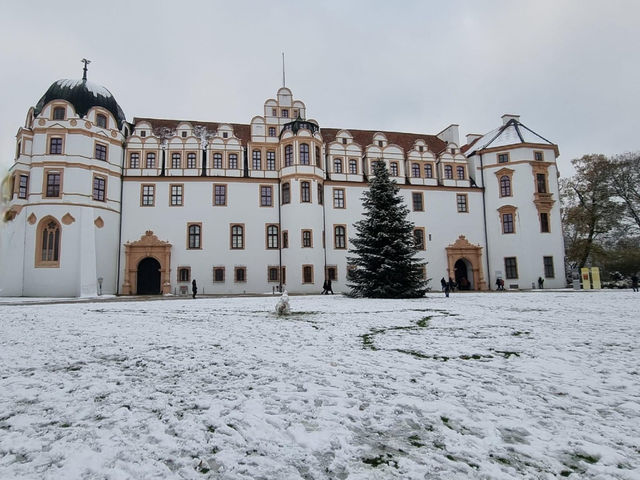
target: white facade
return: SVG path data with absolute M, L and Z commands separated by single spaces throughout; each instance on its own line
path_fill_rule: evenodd
M 437 289 L 441 277 L 452 277 L 471 290 L 494 288 L 496 277 L 503 277 L 508 288 L 528 288 L 542 276 L 546 287 L 564 287 L 564 253 L 559 210 L 556 160 L 558 147 L 523 126 L 515 116 L 505 116 L 503 126 L 484 136 L 474 136 L 461 148 L 456 124 L 435 135 L 322 128 L 306 116 L 306 106 L 285 87 L 265 103 L 262 115 L 253 117 L 249 125 L 138 119 L 129 124 L 108 91 L 73 81 L 70 88 L 86 85 L 84 102 L 79 102 L 58 82 L 48 91 L 18 133 L 16 161 L 4 186 L 8 201 L 0 238 L 0 295 L 55 296 L 95 295 L 101 289 L 102 294 L 188 293 L 195 278 L 200 294 L 265 293 L 282 287 L 296 293 L 318 293 L 327 275 L 332 278 L 334 291 L 347 291 L 349 238 L 355 235 L 354 223 L 362 217 L 361 198 L 374 161 L 384 160 L 411 212 L 410 217 L 424 243 L 417 256 L 427 261 L 426 274 Z

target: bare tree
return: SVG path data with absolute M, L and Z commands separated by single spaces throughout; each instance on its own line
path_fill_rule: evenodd
M 640 154 L 636 152 L 619 155 L 613 158 L 612 163 L 611 187 L 616 196 L 622 201 L 625 217 L 637 228 L 637 232 L 640 233 Z

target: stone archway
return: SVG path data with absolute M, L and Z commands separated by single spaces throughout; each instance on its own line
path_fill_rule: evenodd
M 136 291 L 138 295 L 143 295 L 147 294 L 152 295 L 156 295 L 161 293 L 161 281 L 160 264 L 154 257 L 145 257 L 138 263 L 137 270 L 137 274 Z
M 465 262 L 465 266 L 467 271 L 467 277 L 470 283 L 470 288 L 474 290 L 486 290 L 487 288 L 482 269 L 482 247 L 478 245 L 473 245 L 466 239 L 464 235 L 460 235 L 458 239 L 452 244 L 446 247 L 447 255 L 448 276 L 455 279 L 456 273 L 456 262 L 461 260 Z
M 160 281 L 160 293 L 167 294 L 171 293 L 170 274 L 170 268 L 171 244 L 160 240 L 154 235 L 152 231 L 147 231 L 138 241 L 125 243 L 125 264 L 124 281 L 122 291 L 123 295 L 134 295 L 138 293 L 138 267 L 141 262 L 148 257 L 155 259 L 159 263 Z

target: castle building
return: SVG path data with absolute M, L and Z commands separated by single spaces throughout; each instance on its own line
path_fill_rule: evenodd
M 83 80 L 56 80 L 29 112 L 17 135 L 15 160 L 3 185 L 5 206 L 0 234 L 0 296 L 90 296 L 98 294 L 187 294 L 195 278 L 201 294 L 267 293 L 283 288 L 296 293 L 318 293 L 326 277 L 331 279 L 335 291 L 347 291 L 349 240 L 363 211 L 361 197 L 368 184 L 373 161 L 384 160 L 409 208 L 420 258 L 428 262 L 424 273 L 438 289 L 440 277 L 454 277 L 465 290 L 495 289 L 495 278 L 504 278 L 506 288 L 528 288 L 542 276 L 546 287 L 565 287 L 564 250 L 558 199 L 557 146 L 522 124 L 517 115 L 503 115 L 501 126 L 484 135 L 469 135 L 462 146 L 457 125 L 451 125 L 435 135 L 325 127 L 308 117 L 306 105 L 283 86 L 247 124 L 137 118 L 129 123 L 110 91 L 87 80 L 86 71 Z

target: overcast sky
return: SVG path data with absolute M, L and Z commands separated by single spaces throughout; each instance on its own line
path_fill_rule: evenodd
M 522 123 L 560 146 L 560 174 L 571 175 L 570 160 L 588 153 L 612 154 L 639 150 L 640 72 L 638 20 L 640 16 L 640 0 L 559 0 L 379 1 L 375 0 L 287 1 L 94 1 L 9 1 L 0 6 L 0 166 L 5 169 L 13 163 L 16 133 L 29 110 L 57 78 L 82 78 L 82 57 L 90 58 L 89 79 L 111 90 L 130 122 L 134 116 L 246 123 L 262 112 L 264 100 L 274 97 L 282 82 L 281 51 L 286 53 L 286 84 L 307 106 L 307 117 L 316 119 L 322 127 L 387 130 L 435 134 L 453 122 L 460 125 L 462 141 L 466 133 L 485 133 L 500 125 L 503 113 L 520 114 Z

